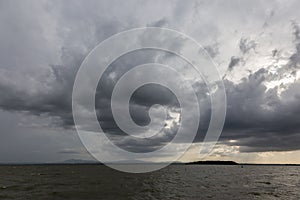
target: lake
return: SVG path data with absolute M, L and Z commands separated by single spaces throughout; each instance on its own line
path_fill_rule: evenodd
M 233 166 L 211 165 L 171 165 L 161 170 L 155 172 L 143 174 L 131 174 L 119 172 L 102 165 L 18 165 L 14 166 L 0 166 L 0 199 L 89 199 L 200 199 L 289 199 L 300 199 L 300 166 L 243 166 Z

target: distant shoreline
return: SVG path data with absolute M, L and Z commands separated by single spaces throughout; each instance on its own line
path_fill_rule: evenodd
M 268 163 L 270 164 L 256 163 L 239 163 L 232 161 L 198 161 L 194 162 L 184 163 L 186 165 L 241 165 L 241 166 L 246 165 L 250 165 L 267 166 L 300 166 L 300 164 L 276 164 Z
M 149 165 L 162 164 L 166 164 L 164 163 L 157 163 L 151 162 L 153 163 L 141 162 L 133 163 L 127 162 L 121 163 L 123 162 L 117 163 L 119 162 L 111 163 L 102 163 L 94 161 L 77 161 L 79 162 L 73 161 L 75 162 L 66 162 L 46 163 L 0 163 L 0 166 L 17 166 L 44 165 L 103 165 L 107 164 L 124 165 Z M 300 164 L 274 164 L 270 163 L 270 164 L 250 163 L 239 163 L 232 161 L 197 161 L 193 162 L 188 162 L 184 163 L 184 162 L 171 163 L 171 165 L 228 165 L 247 166 L 300 166 Z

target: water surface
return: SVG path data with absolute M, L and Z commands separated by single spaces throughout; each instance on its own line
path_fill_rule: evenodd
M 0 199 L 77 199 L 187 199 L 293 199 L 297 200 L 300 199 L 300 167 L 294 166 L 244 166 L 242 169 L 241 166 L 195 165 L 172 165 L 159 171 L 143 174 L 130 174 L 119 172 L 102 165 L 31 165 L 26 166 L 0 166 Z

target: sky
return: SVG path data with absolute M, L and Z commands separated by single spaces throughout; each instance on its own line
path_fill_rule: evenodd
M 227 98 L 227 109 L 224 127 L 219 141 L 207 159 L 222 160 L 234 160 L 238 162 L 267 163 L 300 163 L 300 25 L 299 0 L 284 1 L 213 1 L 140 1 L 136 0 L 120 1 L 76 0 L 72 1 L 28 0 L 21 1 L 11 0 L 0 0 L 0 159 L 0 163 L 13 162 L 56 162 L 71 159 L 93 160 L 82 144 L 75 129 L 72 113 L 72 90 L 76 74 L 85 57 L 101 42 L 113 35 L 133 28 L 146 27 L 159 27 L 171 29 L 184 33 L 200 43 L 208 53 L 217 67 L 223 80 Z M 179 104 L 174 94 L 164 87 L 156 85 L 145 85 L 134 92 L 129 104 L 129 109 L 133 121 L 139 125 L 147 125 L 150 121 L 148 111 L 153 104 L 160 104 L 167 108 L 166 125 L 158 135 L 150 140 L 137 140 L 127 137 L 114 120 L 110 106 L 112 92 L 117 82 L 127 71 L 140 64 L 154 62 L 169 64 L 180 70 L 193 85 L 199 99 L 201 118 L 194 143 L 179 161 L 194 161 L 199 159 L 198 145 L 202 143 L 208 126 L 211 113 L 210 97 L 203 81 L 191 71 L 186 69 L 189 65 L 169 52 L 147 49 L 128 53 L 120 57 L 111 64 L 100 79 L 95 100 L 98 120 L 105 133 L 112 141 L 123 149 L 133 152 L 150 152 L 160 148 L 175 136 L 180 122 Z M 152 158 L 137 158 L 149 161 L 163 162 L 170 159 L 168 152 L 164 156 Z M 169 81 L 175 87 L 179 87 L 176 77 L 170 76 Z M 174 151 L 180 151 L 180 146 L 186 142 L 183 136 Z M 101 153 L 110 157 L 111 149 L 104 149 Z M 189 125 L 183 128 L 187 134 L 191 131 Z M 159 108 L 153 108 L 154 115 L 161 112 Z M 184 44 L 179 42 L 175 48 L 182 49 Z M 189 116 L 189 122 L 194 123 L 193 116 Z M 153 72 L 149 77 L 160 76 Z M 158 116 L 154 122 L 161 122 Z M 115 159 L 123 159 L 116 155 Z

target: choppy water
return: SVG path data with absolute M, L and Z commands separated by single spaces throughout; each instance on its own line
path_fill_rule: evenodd
M 297 200 L 300 199 L 300 167 L 286 166 L 245 166 L 242 168 L 239 166 L 195 166 L 173 165 L 156 172 L 144 174 L 131 174 L 121 173 L 101 165 L 59 165 L 55 166 L 50 165 L 46 166 L 0 166 L 0 199 L 90 199 L 227 199 L 293 199 Z

